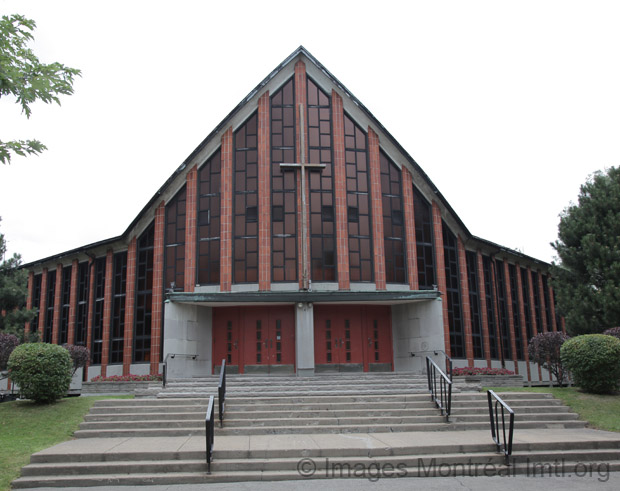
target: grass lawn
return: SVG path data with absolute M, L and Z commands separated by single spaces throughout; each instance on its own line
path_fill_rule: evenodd
M 28 463 L 31 454 L 59 443 L 70 439 L 95 401 L 101 399 L 124 398 L 133 398 L 133 396 L 91 396 L 87 397 L 72 397 L 63 399 L 54 404 L 47 405 L 35 404 L 29 401 L 20 401 L 8 402 L 0 404 L 0 457 L 0 491 L 10 490 L 10 482 L 19 476 L 21 467 Z
M 561 388 L 539 387 L 530 387 L 516 388 L 498 387 L 491 389 L 499 393 L 513 391 L 551 393 L 578 414 L 581 419 L 589 423 L 589 427 L 603 430 L 620 432 L 620 394 L 610 395 L 598 395 L 585 393 L 574 387 Z

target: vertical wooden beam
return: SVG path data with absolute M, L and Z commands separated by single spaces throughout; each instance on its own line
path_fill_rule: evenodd
M 337 272 L 339 289 L 344 290 L 350 290 L 349 249 L 347 206 L 346 171 L 343 102 L 341 97 L 332 89 L 332 118 L 334 142 L 334 178 L 335 200 L 336 236 L 337 260 Z
M 229 127 L 222 136 L 221 155 L 221 206 L 220 261 L 220 291 L 230 291 L 232 283 L 232 228 L 233 184 L 232 180 L 233 176 L 233 136 L 232 127 Z
M 184 283 L 183 288 L 185 292 L 194 292 L 196 281 L 197 263 L 196 259 L 197 239 L 197 207 L 198 203 L 197 192 L 197 166 L 195 166 L 187 173 L 186 184 L 186 211 L 185 236 Z M 167 288 L 170 285 L 162 285 Z
M 259 221 L 258 225 L 259 273 L 259 291 L 267 291 L 271 289 L 271 193 L 270 169 L 271 165 L 270 154 L 270 103 L 268 91 L 259 98 L 258 105 L 258 191 Z
M 298 61 L 295 65 L 294 71 L 295 75 L 295 110 L 296 124 L 295 128 L 296 134 L 296 155 L 299 156 L 303 155 L 308 156 L 308 143 L 307 126 L 305 118 L 307 118 L 307 90 L 306 67 L 304 62 Z M 303 270 L 304 272 L 303 255 L 302 251 L 304 247 L 303 242 L 304 233 L 302 231 L 302 201 L 303 193 L 309 197 L 309 184 L 306 180 L 306 189 L 302 189 L 302 183 L 301 172 L 296 172 L 297 200 L 297 215 L 298 259 L 298 269 L 299 287 L 304 288 Z M 305 245 L 307 251 L 310 251 L 310 241 L 309 234 L 305 234 L 306 238 Z M 306 271 L 311 273 L 310 254 L 308 254 L 308 258 L 306 262 Z M 306 204 L 305 216 L 310 216 L 309 207 L 309 199 Z M 304 147 L 302 152 L 301 146 L 303 141 Z M 303 123 L 300 118 L 304 118 Z M 302 128 L 304 133 L 302 138 Z
M 372 226 L 373 246 L 374 254 L 375 258 L 374 263 L 374 268 L 375 282 L 377 290 L 386 290 L 385 251 L 382 200 L 382 196 L 380 166 L 380 148 L 378 135 L 369 126 L 368 133 L 370 170 Z
M 151 320 L 150 373 L 156 376 L 159 372 L 159 367 L 161 347 L 163 339 L 163 325 L 164 291 L 164 271 L 163 267 L 164 257 L 165 210 L 165 203 L 162 201 L 155 211 L 154 240 L 152 297 Z
M 133 237 L 129 243 L 127 254 L 126 283 L 125 306 L 124 325 L 123 338 L 124 336 L 123 349 L 123 375 L 130 375 L 130 366 L 132 361 L 133 347 L 134 316 L 135 306 L 137 247 L 137 238 Z
M 419 281 L 417 265 L 416 235 L 415 230 L 415 220 L 413 190 L 413 179 L 409 170 L 403 166 L 402 171 L 403 195 L 406 245 L 407 271 L 410 290 L 419 290 Z

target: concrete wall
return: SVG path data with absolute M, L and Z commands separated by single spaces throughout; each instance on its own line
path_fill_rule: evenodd
M 431 356 L 441 367 L 444 359 L 443 354 L 439 352 L 444 350 L 444 342 L 442 308 L 442 299 L 436 299 L 414 303 L 392 306 L 392 323 L 394 366 L 394 371 L 412 371 L 418 373 L 425 372 L 425 360 L 427 355 Z M 432 352 L 436 350 L 440 350 L 436 357 Z M 416 356 L 411 356 L 412 352 Z
M 212 374 L 212 308 L 206 307 L 166 302 L 164 312 L 164 323 L 165 327 L 163 360 L 167 362 L 168 378 L 188 378 L 205 376 Z

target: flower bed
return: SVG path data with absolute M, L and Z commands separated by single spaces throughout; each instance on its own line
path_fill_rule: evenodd
M 452 373 L 453 376 L 460 376 L 483 375 L 514 375 L 514 372 L 507 369 L 501 368 L 475 367 L 464 367 L 462 368 L 453 368 Z
M 93 394 L 109 393 L 128 394 L 136 393 L 136 390 L 147 389 L 151 382 L 161 382 L 162 378 L 162 374 L 154 375 L 117 375 L 105 377 L 99 376 L 92 378 L 90 382 L 85 382 L 82 387 L 82 393 Z
M 511 370 L 500 368 L 474 367 L 463 367 L 461 368 L 453 368 L 452 373 L 453 377 L 457 377 L 466 384 L 474 386 L 479 390 L 480 387 L 523 387 L 523 379 L 521 375 L 517 375 Z
M 137 375 L 130 374 L 126 375 L 118 375 L 103 377 L 100 375 L 95 377 L 91 379 L 91 382 L 141 382 L 158 381 L 162 381 L 163 377 L 162 374 L 154 375 Z

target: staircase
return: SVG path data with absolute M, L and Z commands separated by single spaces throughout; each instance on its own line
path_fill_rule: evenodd
M 490 435 L 486 394 L 454 390 L 450 422 L 440 415 L 426 391 L 426 377 L 409 374 L 360 374 L 323 375 L 310 378 L 229 376 L 224 427 L 215 429 L 215 457 L 210 475 L 206 474 L 204 424 L 207 395 L 217 394 L 217 377 L 174 381 L 152 398 L 97 401 L 72 440 L 33 455 L 30 464 L 22 469 L 22 477 L 13 482 L 13 488 L 49 486 L 85 486 L 222 482 L 338 477 L 331 472 L 346 472 L 356 466 L 365 469 L 391 469 L 407 476 L 432 475 L 441 466 L 441 476 L 453 465 L 455 474 L 462 470 L 464 464 L 481 466 L 476 472 L 482 473 L 486 463 L 503 470 L 503 455 L 496 453 Z M 568 465 L 573 462 L 609 463 L 611 469 L 620 470 L 620 434 L 584 429 L 585 424 L 551 395 L 513 392 L 500 395 L 516 412 L 515 439 L 511 472 L 525 473 L 532 462 L 551 462 L 560 458 Z

